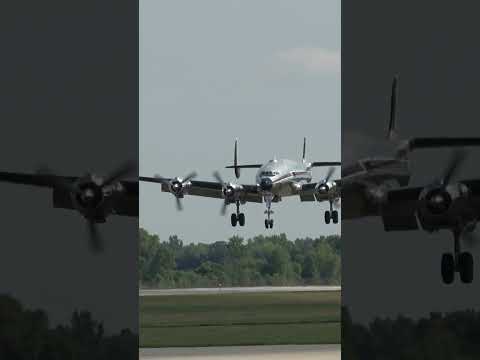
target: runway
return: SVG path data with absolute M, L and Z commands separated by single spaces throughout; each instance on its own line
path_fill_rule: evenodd
M 180 348 L 143 348 L 139 350 L 140 359 L 151 360 L 155 360 L 159 359 L 166 360 L 177 360 L 181 359 L 196 360 L 204 360 L 208 359 L 223 360 L 236 360 L 245 359 L 254 360 L 258 359 L 265 360 L 273 359 L 280 360 L 284 359 L 321 360 L 341 360 L 341 344 L 333 344 L 331 345 L 288 345 L 266 346 L 245 346 L 223 347 Z
M 264 286 L 260 287 L 229 287 L 207 288 L 193 288 L 171 289 L 140 289 L 139 294 L 141 296 L 157 296 L 188 295 L 211 294 L 219 293 L 217 294 L 246 293 L 259 293 L 266 292 L 264 293 L 279 292 L 296 292 L 319 291 L 341 291 L 341 286 Z

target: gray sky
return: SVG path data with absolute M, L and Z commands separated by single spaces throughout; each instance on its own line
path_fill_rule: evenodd
M 218 168 L 225 180 L 235 180 L 233 172 L 223 168 L 233 162 L 233 146 L 235 137 L 239 137 L 239 163 L 265 162 L 273 157 L 300 159 L 303 137 L 307 136 L 307 157 L 309 161 L 337 160 L 341 159 L 340 138 L 341 123 L 340 92 L 340 2 L 335 0 L 321 1 L 237 1 L 211 0 L 198 2 L 142 0 L 140 4 L 140 175 L 151 176 L 156 173 L 166 177 L 183 176 L 194 169 L 199 173 L 197 179 L 213 180 L 212 172 Z M 184 212 L 176 212 L 173 195 L 161 192 L 158 185 L 141 183 L 140 188 L 140 225 L 157 234 L 165 241 L 170 234 L 177 234 L 186 242 L 196 241 L 209 242 L 224 240 L 235 234 L 246 237 L 273 232 L 264 229 L 264 204 L 248 204 L 241 209 L 246 215 L 246 227 L 231 228 L 229 217 L 235 206 L 230 206 L 226 218 L 219 216 L 221 200 L 188 196 L 183 200 Z M 328 204 L 304 203 L 295 196 L 273 205 L 275 224 L 273 233 L 285 232 L 290 238 L 340 233 L 340 225 L 325 226 L 322 215 Z M 244 169 L 239 182 L 253 184 L 256 169 Z M 314 172 L 314 180 L 320 179 L 327 170 L 316 168 Z M 341 176 L 339 167 L 335 174 Z

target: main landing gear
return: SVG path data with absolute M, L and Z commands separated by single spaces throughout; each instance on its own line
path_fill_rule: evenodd
M 240 203 L 237 199 L 236 204 L 236 213 L 231 214 L 231 223 L 234 228 L 237 224 L 237 221 L 240 226 L 244 226 L 245 224 L 245 217 L 244 213 L 240 213 Z
M 461 252 L 460 243 L 461 229 L 453 229 L 454 241 L 454 253 L 445 253 L 442 255 L 441 268 L 442 279 L 445 284 L 451 284 L 454 279 L 455 272 L 458 272 L 463 283 L 471 283 L 473 280 L 474 263 L 472 254 L 468 252 Z
M 274 222 L 272 218 L 271 220 L 271 214 L 275 213 L 271 209 L 271 204 L 273 197 L 274 196 L 268 195 L 267 195 L 264 197 L 267 209 L 266 209 L 264 213 L 268 216 L 267 217 L 265 220 L 265 228 L 268 229 L 268 228 L 272 229 L 273 227 Z
M 330 221 L 333 221 L 334 225 L 338 223 L 338 212 L 337 210 L 333 210 L 333 205 L 331 201 L 330 202 L 330 210 L 326 210 L 325 213 L 325 222 L 326 224 L 330 224 Z

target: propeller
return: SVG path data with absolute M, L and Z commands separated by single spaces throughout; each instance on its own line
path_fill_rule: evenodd
M 426 207 L 434 214 L 441 214 L 448 210 L 452 202 L 452 198 L 446 188 L 457 175 L 466 158 L 466 151 L 463 149 L 458 149 L 453 151 L 441 177 L 431 184 L 432 189 L 425 194 Z
M 99 252 L 104 250 L 104 243 L 100 235 L 96 222 L 93 218 L 88 216 L 88 212 L 93 210 L 96 205 L 99 198 L 103 196 L 103 189 L 108 186 L 132 174 L 136 168 L 136 163 L 133 161 L 128 161 L 121 164 L 116 168 L 104 177 L 93 177 L 93 175 L 88 175 L 87 183 L 81 179 L 78 181 L 70 181 L 65 177 L 55 175 L 51 169 L 45 165 L 38 167 L 37 174 L 46 176 L 54 187 L 70 193 L 76 198 L 81 200 L 82 205 L 86 206 L 87 228 L 89 235 L 89 241 L 90 249 L 94 252 Z
M 331 168 L 330 166 L 325 177 L 323 181 L 319 184 L 318 189 L 319 192 L 323 193 L 327 193 L 329 190 L 328 182 L 331 178 L 333 174 L 335 171 L 335 167 L 332 166 Z
M 224 196 L 224 201 L 220 210 L 220 213 L 223 217 L 226 213 L 228 204 L 228 198 L 232 196 L 234 191 L 232 187 L 230 186 L 225 182 L 223 180 L 219 172 L 215 171 L 213 174 L 213 176 L 222 187 L 222 192 Z
M 183 193 L 184 188 L 184 184 L 197 176 L 197 172 L 193 171 L 183 178 L 176 177 L 172 179 L 164 178 L 157 174 L 153 176 L 161 183 L 169 186 L 170 190 L 174 195 L 176 200 L 176 207 L 178 211 L 183 211 L 183 206 L 181 200 L 181 196 Z

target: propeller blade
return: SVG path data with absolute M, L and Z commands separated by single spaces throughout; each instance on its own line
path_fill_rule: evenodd
M 226 201 L 224 201 L 221 208 L 220 213 L 223 216 L 225 216 L 227 211 L 227 205 L 228 205 Z
M 73 193 L 77 191 L 77 190 L 73 182 L 71 182 L 60 176 L 55 176 L 53 170 L 49 168 L 49 167 L 45 165 L 42 165 L 37 168 L 36 173 L 50 178 L 49 180 L 54 184 L 54 187 L 58 188 L 64 191 Z
M 190 173 L 182 180 L 182 183 L 188 182 L 190 180 L 196 177 L 197 175 L 198 174 L 194 171 Z
M 473 248 L 478 247 L 479 241 L 478 235 L 474 232 L 476 231 L 464 231 L 462 235 L 462 238 L 469 248 Z
M 217 181 L 219 183 L 223 186 L 224 182 L 219 172 L 217 171 L 216 170 L 213 174 L 214 177 Z
M 341 204 L 340 202 L 340 198 L 336 198 L 333 202 L 332 204 L 335 209 L 337 210 L 339 209 Z
M 175 197 L 176 201 L 176 207 L 178 211 L 182 211 L 183 209 L 182 203 L 180 198 L 179 197 Z
M 94 221 L 90 220 L 89 220 L 87 224 L 88 225 L 89 237 L 89 242 L 90 248 L 92 251 L 97 253 L 103 251 L 104 248 L 102 239 L 99 233 L 97 225 Z
M 129 161 L 122 164 L 108 175 L 109 176 L 106 176 L 103 182 L 103 186 L 105 186 L 109 185 L 114 182 L 120 180 L 120 179 L 129 175 L 135 171 L 136 166 L 135 162 L 131 161 Z
M 325 182 L 328 182 L 331 177 L 333 174 L 335 170 L 335 167 L 330 167 L 328 170 L 328 171 L 325 178 Z
M 458 171 L 463 164 L 466 158 L 466 151 L 463 149 L 459 149 L 455 151 L 454 150 L 448 164 L 445 170 L 444 175 L 442 179 L 442 183 L 445 185 L 449 184 L 452 179 L 457 175 Z

